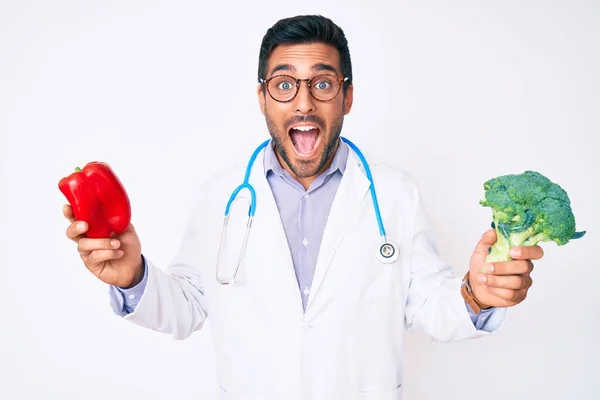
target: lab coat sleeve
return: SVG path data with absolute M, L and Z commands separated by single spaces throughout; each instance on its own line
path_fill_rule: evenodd
M 146 276 L 143 291 L 134 309 L 129 312 L 124 308 L 124 303 L 114 291 L 110 301 L 114 312 L 125 319 L 140 326 L 170 335 L 174 338 L 179 340 L 187 338 L 194 332 L 202 328 L 208 316 L 206 300 L 198 266 L 200 261 L 197 247 L 198 227 L 193 215 L 185 229 L 183 239 L 176 257 L 169 264 L 165 270 L 160 269 L 145 255 Z
M 486 330 L 478 329 L 470 316 L 464 300 L 460 292 L 462 278 L 455 275 L 451 267 L 442 260 L 437 251 L 437 244 L 423 204 L 419 189 L 415 184 L 414 197 L 415 211 L 409 238 L 410 246 L 408 264 L 409 275 L 405 319 L 406 326 L 409 331 L 424 333 L 434 340 L 445 342 L 476 338 L 490 334 L 498 330 L 504 322 L 506 309 L 500 308 L 495 309 L 488 315 L 483 317 Z

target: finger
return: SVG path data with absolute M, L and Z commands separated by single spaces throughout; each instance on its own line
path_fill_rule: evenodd
M 75 222 L 76 220 L 73 214 L 72 208 L 70 205 L 66 204 L 63 207 L 63 213 L 64 217 L 68 219 L 71 223 Z
M 95 250 L 90 253 L 84 257 L 86 262 L 86 265 L 90 266 L 94 266 L 109 260 L 121 258 L 123 254 L 123 250 L 113 250 L 103 249 L 101 250 Z
M 483 266 L 488 255 L 488 249 L 496 242 L 497 238 L 496 233 L 494 229 L 490 229 L 485 232 L 484 233 L 476 245 L 470 260 L 470 265 L 475 267 L 475 268 L 479 269 Z
M 474 252 L 483 256 L 487 258 L 489 248 L 497 241 L 497 237 L 496 232 L 493 228 L 484 233 L 479 241 L 476 246 Z
M 114 249 L 118 249 L 120 245 L 119 241 L 115 239 L 104 238 L 98 239 L 87 238 L 83 238 L 78 241 L 78 245 L 77 250 L 82 256 L 87 255 L 96 250 L 103 250 L 107 249 L 109 250 Z
M 535 260 L 543 258 L 544 252 L 540 246 L 536 245 L 532 246 L 514 247 L 508 252 L 512 259 L 535 259 Z
M 528 260 L 514 260 L 512 261 L 502 262 L 498 262 L 487 264 L 482 268 L 482 272 L 487 273 L 492 273 L 495 275 L 513 275 L 530 274 L 533 270 L 534 266 L 532 261 Z
M 82 235 L 86 232 L 88 228 L 88 224 L 84 221 L 77 221 L 72 223 L 67 227 L 66 234 L 68 238 L 76 242 L 77 242 L 83 237 Z
M 491 294 L 496 296 L 506 301 L 513 303 L 517 303 L 521 302 L 526 298 L 527 294 L 527 290 L 515 290 L 502 288 L 488 287 L 486 290 Z
M 489 288 L 494 288 L 515 290 L 526 289 L 532 286 L 532 278 L 528 275 L 513 275 L 501 276 L 489 274 L 480 274 L 477 278 L 480 282 L 484 284 Z

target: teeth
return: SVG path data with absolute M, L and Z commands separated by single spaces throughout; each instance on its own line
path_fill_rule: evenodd
M 300 131 L 308 131 L 314 129 L 316 129 L 316 127 L 310 126 L 300 126 L 302 127 L 298 127 L 292 128 Z

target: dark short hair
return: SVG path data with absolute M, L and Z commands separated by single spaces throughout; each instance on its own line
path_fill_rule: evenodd
M 348 78 L 344 85 L 344 94 L 352 81 L 352 69 L 348 43 L 343 30 L 330 19 L 319 15 L 301 15 L 280 20 L 267 30 L 262 42 L 259 54 L 258 77 L 259 83 L 261 78 L 266 79 L 267 67 L 268 60 L 271 54 L 276 47 L 281 44 L 299 44 L 322 43 L 331 45 L 339 51 L 340 56 L 341 72 L 343 76 Z

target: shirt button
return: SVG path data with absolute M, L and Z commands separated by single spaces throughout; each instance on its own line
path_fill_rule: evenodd
M 308 241 L 305 237 L 302 243 L 305 247 L 308 245 Z
M 308 295 L 310 292 L 309 288 L 307 287 L 305 287 L 304 292 L 305 295 Z
M 303 197 L 305 198 L 303 199 L 307 199 L 311 196 L 309 194 L 305 194 Z
M 135 299 L 135 295 L 133 294 L 131 294 L 127 297 L 130 299 Z

